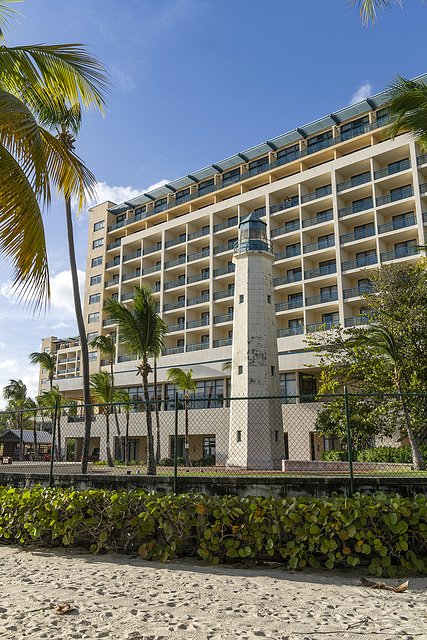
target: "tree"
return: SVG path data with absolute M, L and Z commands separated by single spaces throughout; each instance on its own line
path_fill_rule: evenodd
M 90 386 L 93 397 L 100 403 L 104 403 L 99 406 L 99 413 L 104 414 L 106 419 L 106 443 L 107 463 L 109 467 L 115 467 L 111 452 L 110 443 L 110 437 L 109 418 L 111 411 L 111 404 L 116 400 L 114 387 L 110 373 L 104 371 L 96 373 L 90 375 Z
M 89 346 L 98 350 L 100 354 L 106 357 L 109 361 L 112 390 L 114 396 L 114 365 L 116 349 L 116 345 L 112 336 L 97 335 L 89 344 Z M 115 405 L 113 409 L 114 413 L 117 433 L 118 451 L 118 456 L 120 461 L 123 460 L 120 428 L 117 413 Z
M 2 185 L 2 196 L 0 204 L 0 253 L 10 261 L 13 274 L 13 286 L 19 298 L 37 307 L 44 305 L 49 295 L 49 277 L 42 214 L 42 209 L 50 204 L 52 187 L 77 198 L 80 209 L 84 203 L 84 188 L 91 176 L 80 159 L 39 124 L 37 119 L 40 109 L 52 102 L 52 96 L 59 95 L 72 104 L 79 102 L 85 108 L 97 108 L 102 111 L 105 103 L 103 95 L 108 85 L 103 67 L 78 44 L 44 45 L 9 47 L 4 44 L 0 47 L 0 178 Z M 9 3 L 4 0 L 0 3 L 0 40 L 4 43 L 9 18 L 15 14 Z
M 427 86 L 422 82 L 418 80 L 410 80 L 397 76 L 395 80 L 391 83 L 389 90 L 390 101 L 388 105 L 389 112 L 392 118 L 392 122 L 388 129 L 387 134 L 394 139 L 400 133 L 404 131 L 411 133 L 416 139 L 417 144 L 425 151 L 427 150 Z
M 23 425 L 23 418 L 24 418 L 22 409 L 27 396 L 27 386 L 21 381 L 23 380 L 10 379 L 9 384 L 4 387 L 3 394 L 4 399 L 8 400 L 8 410 L 11 410 L 15 412 L 15 428 L 17 429 L 19 424 L 20 435 L 19 456 L 21 462 L 24 458 Z
M 41 398 L 42 405 L 51 408 L 51 414 L 53 433 L 56 429 L 56 439 L 55 450 L 50 453 L 56 458 L 57 462 L 62 460 L 62 447 L 61 426 L 62 408 L 65 403 L 65 401 L 60 392 L 58 385 L 53 385 L 51 389 L 42 393 Z M 56 423 L 55 420 L 55 407 L 56 409 Z
M 113 299 L 108 300 L 105 305 L 105 310 L 118 325 L 119 331 L 119 341 L 132 353 L 142 359 L 137 369 L 137 375 L 141 375 L 146 409 L 147 437 L 147 473 L 154 476 L 156 472 L 150 401 L 148 387 L 148 376 L 153 371 L 148 359 L 156 355 L 164 348 L 165 336 L 167 328 L 164 322 L 159 316 L 151 290 L 145 286 L 135 288 L 134 306 L 133 310 Z
M 191 369 L 185 371 L 179 368 L 172 368 L 168 370 L 168 379 L 180 390 L 184 391 L 185 409 L 185 452 L 186 468 L 191 466 L 189 451 L 189 435 L 188 414 L 189 392 L 190 391 L 196 392 L 196 386 L 193 377 L 193 370 Z M 176 442 L 174 446 L 178 446 Z
M 31 364 L 37 364 L 47 371 L 50 385 L 50 389 L 52 389 L 54 374 L 55 373 L 56 359 L 55 354 L 46 352 L 34 352 L 29 355 L 29 357 Z
M 131 398 L 128 392 L 122 388 L 118 388 L 115 395 L 117 401 L 125 408 L 126 416 L 125 440 L 124 443 L 124 459 L 125 465 L 129 465 L 129 422 L 130 414 Z
M 368 24 L 370 20 L 373 26 L 374 22 L 375 23 L 377 15 L 377 10 L 383 10 L 391 6 L 392 3 L 396 5 L 402 6 L 402 0 L 348 0 L 348 4 L 352 7 L 356 5 L 359 9 L 360 15 L 364 24 Z

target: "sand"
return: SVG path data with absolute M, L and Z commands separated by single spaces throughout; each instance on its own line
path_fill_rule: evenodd
M 193 559 L 162 564 L 124 555 L 110 554 L 96 557 L 80 550 L 35 549 L 28 551 L 12 546 L 0 546 L 1 571 L 0 636 L 1 640 L 42 639 L 61 640 L 95 638 L 146 640 L 184 639 L 189 640 L 241 640 L 258 638 L 277 640 L 370 640 L 374 639 L 427 640 L 427 578 L 409 577 L 409 589 L 401 594 L 359 586 L 360 576 L 367 574 L 363 570 L 294 572 L 276 565 L 242 567 L 228 566 L 209 567 Z M 64 615 L 55 614 L 56 607 L 67 603 L 76 609 Z

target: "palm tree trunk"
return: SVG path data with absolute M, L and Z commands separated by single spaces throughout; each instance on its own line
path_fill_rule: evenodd
M 59 409 L 57 412 L 57 444 L 58 454 L 57 459 L 60 463 L 62 460 L 62 452 L 61 433 L 61 423 L 60 425 L 61 419 L 61 412 Z
M 402 406 L 404 417 L 407 434 L 410 445 L 412 456 L 413 465 L 416 470 L 426 470 L 426 462 L 419 448 L 417 443 L 413 432 L 411 426 L 409 413 L 406 401 L 404 396 L 402 390 L 397 372 L 396 373 L 396 387 L 399 394 Z
M 125 442 L 125 464 L 128 465 L 129 463 L 129 411 L 127 407 L 126 412 L 126 421 Z
M 152 426 L 151 409 L 149 400 L 148 383 L 148 376 L 143 374 L 142 373 L 142 378 L 146 410 L 147 434 L 147 475 L 156 475 L 156 465 L 154 453 L 154 446 Z M 146 364 L 144 361 L 144 369 L 146 368 Z
M 82 456 L 82 474 L 87 474 L 91 429 L 91 412 L 90 408 L 91 402 L 90 394 L 89 373 L 88 346 L 81 304 L 78 281 L 77 272 L 71 211 L 71 203 L 70 198 L 67 194 L 65 201 L 68 246 L 69 250 L 70 267 L 72 279 L 74 303 L 77 324 L 80 338 L 82 371 L 83 390 L 85 419 L 84 438 Z
M 154 358 L 154 365 L 153 369 L 154 377 L 154 400 L 155 404 L 156 424 L 156 463 L 158 464 L 160 460 L 161 455 L 160 440 L 160 425 L 159 408 L 157 392 L 157 358 Z
M 19 417 L 20 427 L 20 461 L 24 461 L 24 449 L 23 430 L 23 414 L 22 410 Z
M 106 416 L 106 443 L 107 463 L 108 467 L 115 467 L 114 462 L 111 454 L 110 443 L 110 438 L 109 417 L 109 408 L 107 405 L 105 414 Z
M 186 395 L 185 398 L 185 440 L 184 444 L 185 450 L 185 457 L 186 467 L 191 467 L 191 464 L 189 452 L 189 438 L 188 415 L 188 395 Z
M 34 447 L 34 459 L 36 462 L 37 456 L 37 411 L 34 412 L 33 427 Z
M 122 441 L 119 423 L 116 404 L 113 408 L 114 413 L 117 435 L 118 456 L 119 462 L 123 462 L 124 460 L 122 452 Z M 114 396 L 114 378 L 113 361 L 114 360 L 110 359 L 110 369 L 112 385 L 112 396 Z

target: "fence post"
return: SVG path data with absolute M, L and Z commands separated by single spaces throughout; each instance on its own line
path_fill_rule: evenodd
M 49 485 L 51 488 L 53 484 L 53 467 L 55 448 L 56 426 L 58 406 L 58 398 L 56 398 L 55 405 L 54 417 L 52 434 L 51 457 L 50 462 Z
M 173 491 L 175 495 L 177 492 L 177 468 L 178 446 L 178 393 L 179 392 L 175 391 L 175 432 L 174 439 L 175 437 L 174 455 L 174 472 Z
M 350 497 L 354 497 L 354 481 L 353 472 L 352 449 L 352 442 L 350 428 L 349 410 L 348 399 L 348 395 L 347 386 L 344 386 L 345 413 L 347 436 L 348 456 L 350 475 Z

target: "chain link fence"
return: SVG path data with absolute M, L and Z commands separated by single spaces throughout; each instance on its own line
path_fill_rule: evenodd
M 112 405 L 93 404 L 89 408 L 92 423 L 90 440 L 88 473 L 110 475 L 147 474 L 150 452 L 158 475 L 253 476 L 338 477 L 370 476 L 398 477 L 419 475 L 427 477 L 425 469 L 427 454 L 427 394 L 377 394 L 367 395 L 345 393 L 326 396 L 312 395 L 244 398 L 204 397 L 174 397 L 146 403 L 140 400 Z M 19 473 L 41 472 L 79 474 L 84 441 L 85 406 L 60 406 L 0 413 L 0 460 L 9 470 Z

